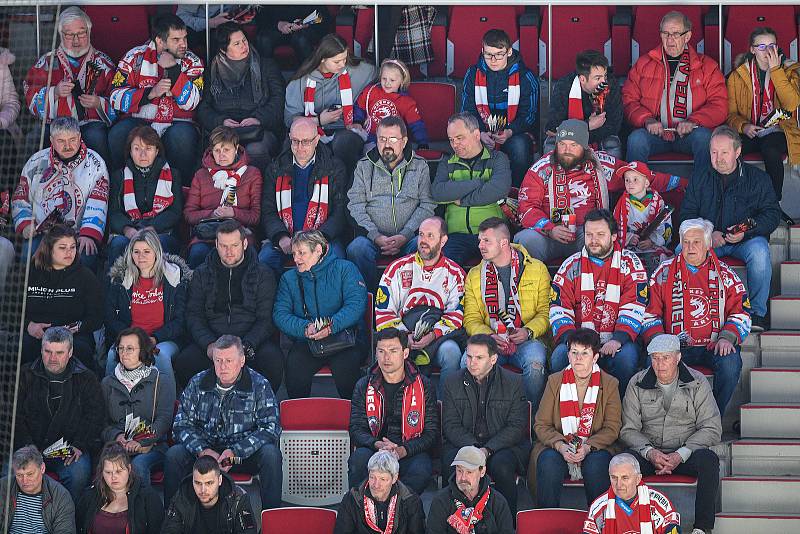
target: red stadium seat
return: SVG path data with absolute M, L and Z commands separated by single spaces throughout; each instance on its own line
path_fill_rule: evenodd
M 286 431 L 299 430 L 347 430 L 349 426 L 350 414 L 350 400 L 334 398 L 315 398 L 288 399 L 280 402 L 280 417 L 282 430 Z
M 659 33 L 659 24 L 662 18 L 667 12 L 675 10 L 676 6 L 670 5 L 654 5 L 652 6 L 633 6 L 634 20 L 631 45 L 632 62 L 635 63 L 639 56 L 646 54 L 651 50 L 662 45 Z M 691 20 L 693 29 L 690 42 L 699 52 L 704 53 L 704 34 L 703 30 L 701 6 L 697 5 L 678 5 L 677 10 L 685 14 Z
M 467 69 L 476 62 L 481 50 L 481 40 L 485 32 L 491 29 L 502 29 L 509 35 L 514 48 L 519 49 L 519 40 L 517 27 L 518 7 L 510 6 L 494 5 L 489 9 L 485 6 L 452 6 L 450 13 L 450 22 L 447 39 L 447 74 L 456 77 L 463 77 Z
M 447 134 L 447 122 L 450 116 L 456 112 L 456 88 L 454 84 L 435 82 L 412 82 L 409 88 L 409 95 L 416 101 L 420 114 L 424 120 L 431 143 L 447 144 L 449 146 Z M 443 153 L 434 150 L 418 151 L 420 156 L 430 160 L 439 160 Z
M 448 19 L 446 6 L 438 6 L 431 31 L 431 41 L 434 60 L 426 65 L 420 65 L 417 69 L 411 68 L 412 77 L 417 76 L 417 70 L 427 77 L 442 77 L 446 76 L 447 68 L 447 25 Z
M 583 523 L 587 516 L 587 511 L 581 510 L 558 508 L 547 508 L 543 509 L 536 509 L 521 511 L 517 512 L 517 528 L 516 532 L 519 534 L 574 534 L 582 532 Z
M 374 37 L 375 17 L 374 8 L 366 8 L 356 10 L 356 23 L 354 28 L 353 41 L 353 50 L 355 55 L 361 57 L 365 57 L 370 43 Z
M 112 6 L 100 5 L 88 5 L 82 7 L 92 21 L 92 43 L 95 48 L 109 55 L 114 62 L 118 62 L 127 51 L 148 41 L 149 37 L 148 7 L 139 5 L 116 5 Z
M 590 49 L 601 51 L 609 58 L 609 62 L 613 64 L 611 56 L 611 8 L 603 6 L 552 6 L 552 27 L 553 39 L 550 38 L 548 17 L 550 12 L 544 8 L 539 45 L 539 75 L 544 77 L 548 75 L 548 49 L 551 48 L 551 63 L 549 67 L 553 80 L 559 79 L 575 69 L 575 56 L 583 50 Z
M 313 507 L 288 507 L 282 508 L 262 510 L 262 534 L 329 534 L 333 533 L 336 520 L 336 512 L 330 509 Z
M 767 26 L 772 28 L 777 32 L 779 45 L 783 50 L 785 57 L 798 61 L 798 33 L 794 8 L 790 5 L 737 5 L 729 7 L 727 12 L 723 46 L 724 70 L 725 74 L 731 71 L 735 57 L 739 54 L 749 50 L 749 35 L 754 28 L 760 26 Z

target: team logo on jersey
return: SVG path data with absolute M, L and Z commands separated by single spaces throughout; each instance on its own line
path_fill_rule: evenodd
M 413 280 L 413 272 L 409 270 L 404 270 L 400 272 L 401 280 L 401 288 L 406 289 L 411 288 Z
M 388 305 L 389 297 L 389 289 L 385 286 L 379 286 L 375 296 L 375 303 L 377 308 L 382 309 L 386 309 Z
M 414 411 L 410 411 L 407 416 L 407 422 L 410 426 L 414 427 L 418 426 L 420 419 L 420 412 L 415 410 Z

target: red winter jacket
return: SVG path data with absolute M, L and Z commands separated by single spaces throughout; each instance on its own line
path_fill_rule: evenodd
M 639 128 L 644 127 L 645 121 L 650 118 L 659 119 L 662 94 L 665 89 L 668 67 L 662 59 L 662 47 L 658 47 L 638 59 L 628 74 L 628 79 L 622 89 L 622 96 L 625 119 L 634 127 Z M 725 80 L 716 62 L 708 56 L 697 53 L 693 47 L 689 46 L 691 79 L 692 105 L 693 110 L 688 120 L 707 128 L 711 129 L 725 122 L 727 115 L 727 90 Z

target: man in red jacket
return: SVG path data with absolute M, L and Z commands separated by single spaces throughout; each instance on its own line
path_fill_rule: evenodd
M 662 45 L 639 58 L 629 73 L 622 90 L 622 95 L 625 118 L 635 130 L 628 137 L 626 158 L 630 161 L 647 162 L 650 155 L 674 151 L 693 155 L 695 167 L 700 170 L 707 169 L 710 165 L 708 148 L 711 130 L 725 121 L 727 116 L 727 91 L 724 78 L 716 62 L 688 45 L 692 35 L 692 23 L 682 12 L 670 11 L 662 19 L 659 27 Z

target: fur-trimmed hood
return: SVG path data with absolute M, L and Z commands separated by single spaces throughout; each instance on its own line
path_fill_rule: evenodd
M 177 255 L 167 253 L 164 257 L 165 261 L 164 276 L 165 280 L 173 287 L 177 287 L 182 281 L 188 284 L 192 277 L 193 273 L 184 259 Z M 124 254 L 116 260 L 110 269 L 109 274 L 112 283 L 119 283 L 127 290 L 131 289 L 133 282 L 132 276 L 126 269 Z
M 10 50 L 6 48 L 0 47 L 0 65 L 4 65 L 9 66 L 15 62 L 15 56 Z

